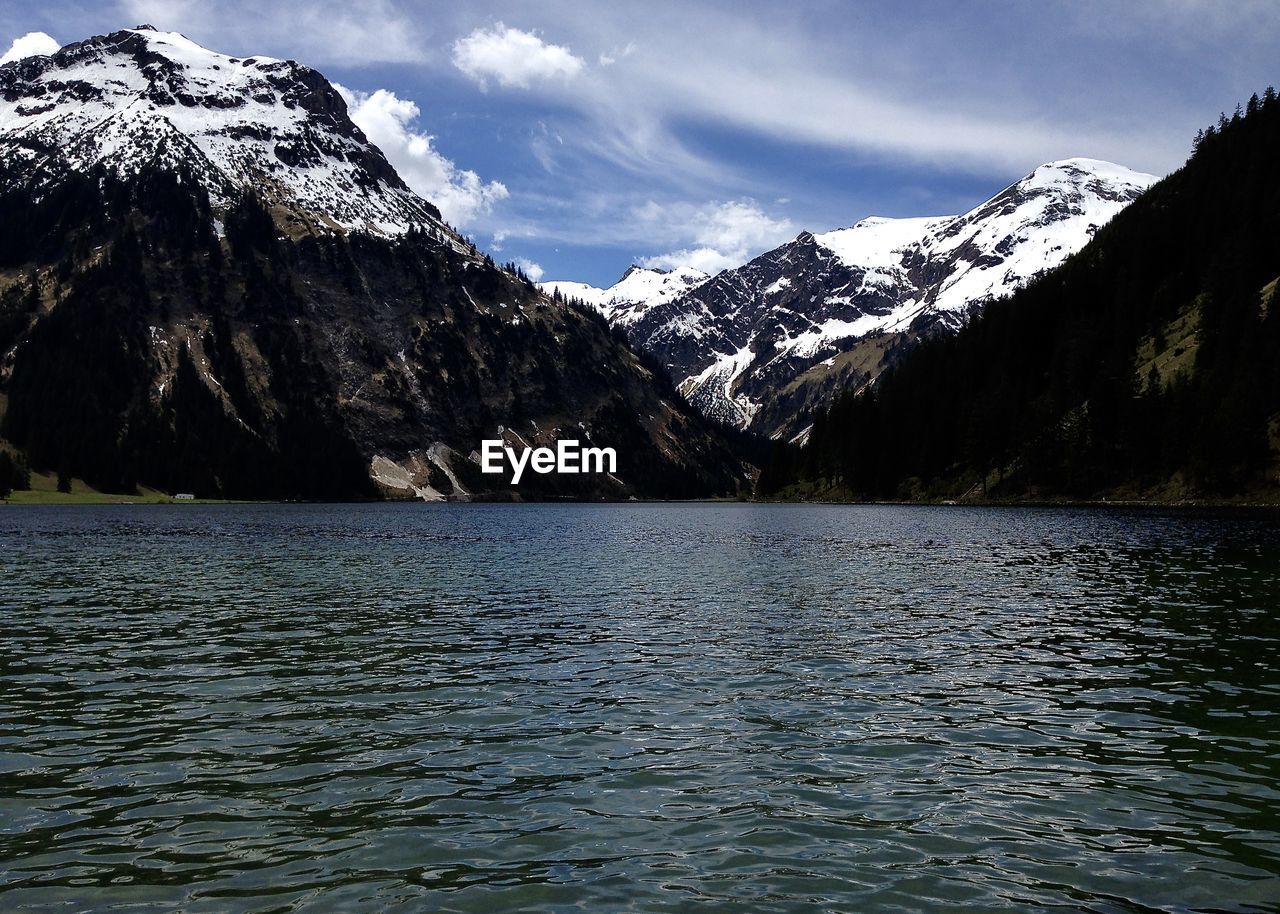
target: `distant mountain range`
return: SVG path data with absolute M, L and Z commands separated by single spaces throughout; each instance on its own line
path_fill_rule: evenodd
M 501 269 L 441 221 L 438 209 L 412 192 L 349 117 L 342 96 L 316 71 L 291 61 L 229 57 L 144 25 L 0 66 L 0 437 L 33 464 L 119 492 L 141 485 L 211 497 L 593 497 L 730 495 L 750 484 L 726 440 L 618 339 L 598 315 L 550 300 L 514 269 Z M 525 478 L 518 491 L 478 472 L 476 450 L 485 437 L 538 446 L 565 437 L 618 450 L 616 475 Z
M 964 215 L 904 219 L 866 218 L 850 228 L 818 234 L 808 232 L 742 266 L 711 277 L 689 268 L 667 274 L 633 267 L 617 285 L 604 290 L 563 281 L 543 284 L 596 306 L 611 322 L 625 328 L 632 342 L 664 364 L 681 391 L 706 415 L 771 436 L 789 438 L 803 434 L 815 411 L 826 407 L 836 392 L 865 385 L 898 360 L 922 337 L 955 330 L 988 301 L 1008 295 L 1084 246 L 1098 230 L 1157 179 L 1102 161 L 1077 158 L 1046 164 Z

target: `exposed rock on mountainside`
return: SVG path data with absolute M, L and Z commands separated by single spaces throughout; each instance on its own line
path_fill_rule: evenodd
M 1142 193 L 1156 178 L 1097 160 L 1073 159 L 1047 164 L 969 212 L 959 216 L 903 219 L 868 218 L 849 228 L 816 235 L 808 232 L 744 265 L 692 285 L 681 294 L 603 307 L 612 320 L 627 327 L 632 342 L 653 354 L 693 403 L 709 416 L 770 435 L 790 437 L 802 432 L 814 410 L 825 407 L 833 393 L 870 382 L 925 335 L 959 328 L 973 310 L 1024 285 L 1031 278 L 1058 265 L 1085 244 L 1099 228 Z M 583 297 L 602 305 L 618 297 L 619 286 Z
M 487 496 L 557 497 L 698 496 L 733 494 L 744 474 L 719 434 L 619 340 L 599 315 L 550 300 L 514 271 L 500 269 L 440 222 L 435 208 L 412 193 L 350 120 L 340 96 L 317 72 L 291 62 L 224 57 L 177 36 L 140 28 L 93 39 L 0 67 L 0 433 L 39 466 L 119 491 L 138 485 L 232 497 Z M 618 451 L 616 476 L 525 476 L 518 490 L 478 471 L 474 456 L 482 438 L 537 445 L 568 437 Z

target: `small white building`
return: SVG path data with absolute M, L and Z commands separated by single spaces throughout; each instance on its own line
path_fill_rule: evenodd
M 177 493 L 174 497 L 175 500 L 194 500 L 195 497 L 194 494 L 188 493 Z

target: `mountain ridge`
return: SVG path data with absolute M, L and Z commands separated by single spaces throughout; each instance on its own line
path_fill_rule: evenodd
M 688 266 L 666 270 L 631 264 L 616 283 L 608 287 L 595 287 L 585 283 L 566 281 L 550 281 L 539 284 L 544 291 L 581 301 L 596 308 L 612 323 L 625 326 L 636 322 L 653 306 L 663 304 L 711 279 L 711 275 Z
M 416 224 L 445 230 L 438 209 L 410 190 L 387 160 L 351 120 L 341 94 L 317 71 L 296 62 L 266 57 L 237 58 L 212 52 L 179 34 L 141 26 L 69 44 L 52 55 L 24 58 L 0 68 L 0 154 L 39 172 L 84 171 L 98 163 L 126 177 L 144 164 L 189 169 L 209 192 L 216 206 L 225 206 L 236 192 L 251 187 L 282 214 L 295 231 L 359 229 L 387 235 L 401 233 Z
M 582 296 L 627 330 L 631 340 L 665 365 L 682 392 L 708 416 L 776 438 L 802 435 L 810 414 L 822 408 L 839 389 L 867 385 L 928 334 L 956 331 L 983 303 L 1004 296 L 1063 261 L 1157 178 L 1096 159 L 1074 158 L 1047 163 L 961 215 L 900 218 L 866 217 L 848 228 L 818 233 L 803 230 L 794 240 L 671 295 L 646 299 L 620 284 Z M 544 287 L 574 291 L 569 283 L 546 283 Z

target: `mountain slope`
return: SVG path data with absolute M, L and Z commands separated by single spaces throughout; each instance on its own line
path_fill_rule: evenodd
M 127 176 L 144 167 L 184 170 L 197 178 L 218 205 L 227 203 L 239 190 L 252 189 L 271 206 L 280 208 L 283 222 L 395 234 L 415 224 L 438 224 L 439 210 L 414 194 L 349 118 L 343 98 L 318 72 L 294 62 L 262 58 L 231 58 L 203 48 L 180 35 L 142 26 L 68 45 L 54 55 L 25 58 L 0 68 L 0 159 L 23 166 L 22 178 L 105 165 L 111 172 Z
M 761 490 L 860 498 L 1249 498 L 1274 502 L 1280 494 L 1280 312 L 1275 294 L 1280 266 L 1280 104 L 1272 91 L 1251 101 L 1245 114 L 1210 132 L 1184 167 L 1157 184 L 1098 233 L 1094 241 L 1063 265 L 1004 301 L 993 304 L 955 336 L 926 342 L 867 394 L 844 396 L 818 421 L 796 463 L 785 450 L 761 481 Z
M 825 406 L 835 391 L 868 383 L 925 335 L 958 329 L 982 303 L 1007 295 L 1083 246 L 1098 228 L 1137 197 L 1156 178 L 1096 160 L 1072 159 L 1045 165 L 974 209 L 960 216 L 905 219 L 868 218 L 849 228 L 816 235 L 807 232 L 739 268 L 728 270 L 674 298 L 634 305 L 617 322 L 627 325 L 632 341 L 666 365 L 680 388 L 706 415 L 771 435 L 789 437 L 801 431 L 812 412 Z
M 230 497 L 502 496 L 543 497 L 707 496 L 737 493 L 744 473 L 723 439 L 611 332 L 602 317 L 552 300 L 514 273 L 500 269 L 437 220 L 434 207 L 413 195 L 350 121 L 340 98 L 320 74 L 292 63 L 224 58 L 177 37 L 138 28 L 0 67 L 0 434 L 39 467 L 78 476 L 108 491 L 127 491 L 136 485 Z M 616 475 L 526 476 L 518 489 L 477 471 L 475 452 L 486 437 L 535 446 L 567 438 L 618 450 Z

